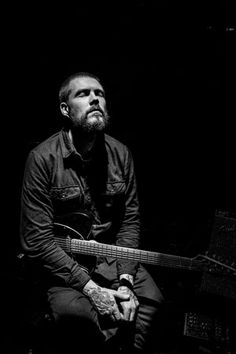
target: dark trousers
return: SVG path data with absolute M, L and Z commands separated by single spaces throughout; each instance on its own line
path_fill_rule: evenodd
M 138 310 L 136 319 L 134 323 L 114 323 L 99 315 L 92 305 L 87 297 L 75 289 L 58 286 L 51 287 L 48 291 L 48 298 L 51 311 L 58 328 L 57 344 L 62 353 L 66 348 L 66 353 L 88 353 L 101 350 L 109 352 L 113 351 L 112 346 L 126 348 L 127 352 L 132 352 L 132 350 L 139 352 L 146 351 L 151 344 L 153 335 L 154 339 L 158 337 L 158 333 L 155 333 L 155 325 L 158 321 L 158 311 L 163 298 L 161 293 L 151 276 L 144 267 L 140 265 L 135 278 L 134 289 L 140 304 Z M 116 274 L 116 261 L 110 263 L 104 262 L 99 264 L 91 278 L 100 286 L 117 289 L 118 285 L 118 280 Z

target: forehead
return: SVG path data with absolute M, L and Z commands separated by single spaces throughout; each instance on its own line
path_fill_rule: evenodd
M 103 88 L 101 84 L 94 78 L 90 77 L 77 77 L 72 80 L 69 85 L 69 91 L 70 89 L 73 93 L 74 92 L 78 90 L 89 89 L 99 89 L 103 90 Z

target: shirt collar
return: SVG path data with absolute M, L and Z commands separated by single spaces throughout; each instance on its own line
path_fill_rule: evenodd
M 76 154 L 78 154 L 79 155 L 76 150 L 69 136 L 69 131 L 66 129 L 64 127 L 61 131 L 60 137 L 60 141 L 62 149 L 62 154 L 63 158 L 67 158 Z
M 62 152 L 63 158 L 67 159 L 67 158 L 76 156 L 77 157 L 84 163 L 88 163 L 92 160 L 90 159 L 84 159 L 81 154 L 77 151 L 71 139 L 69 134 L 69 130 L 65 128 L 64 127 L 61 131 L 60 139 L 62 148 Z

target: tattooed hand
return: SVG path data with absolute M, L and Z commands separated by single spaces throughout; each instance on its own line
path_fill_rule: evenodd
M 121 300 L 125 302 L 129 300 L 129 294 L 123 292 L 112 290 L 113 289 L 102 288 L 98 286 L 91 280 L 84 286 L 83 293 L 88 296 L 93 305 L 101 315 L 107 315 L 114 321 L 118 320 L 123 319 L 122 313 L 120 313 L 116 300 L 121 301 Z
M 136 312 L 139 305 L 138 299 L 137 298 L 133 291 L 131 290 L 126 286 L 120 286 L 118 289 L 119 292 L 129 295 L 129 300 L 127 301 L 121 301 L 120 303 L 121 309 L 122 307 L 123 320 L 128 321 L 133 321 L 135 318 Z

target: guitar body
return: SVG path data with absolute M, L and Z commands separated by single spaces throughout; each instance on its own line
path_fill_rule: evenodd
M 97 256 L 79 254 L 72 251 L 70 244 L 71 240 L 82 240 L 94 242 L 92 238 L 92 218 L 88 213 L 84 212 L 76 212 L 74 213 L 65 214 L 57 218 L 54 224 L 54 231 L 57 239 L 57 243 L 63 245 L 62 249 L 63 248 L 70 257 L 74 259 L 85 272 L 90 273 L 95 269 Z

